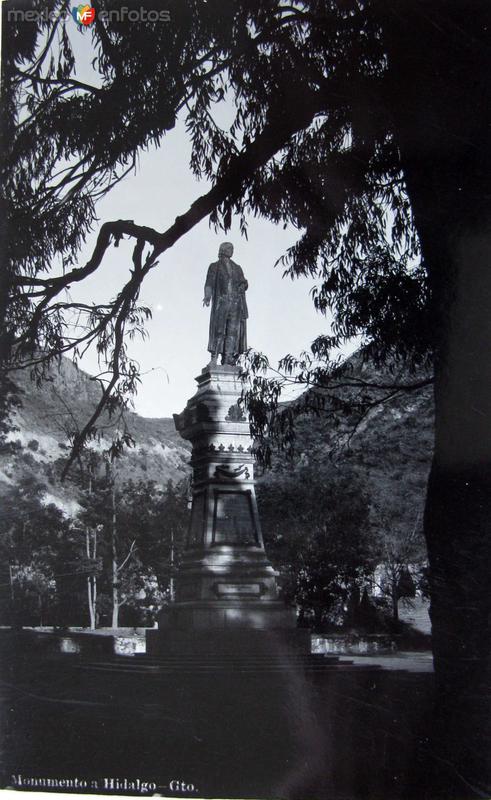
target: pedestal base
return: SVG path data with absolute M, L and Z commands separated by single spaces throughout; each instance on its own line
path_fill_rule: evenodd
M 201 601 L 176 603 L 163 609 L 160 613 L 158 620 L 160 631 L 169 629 L 192 632 L 201 631 L 205 632 L 239 630 L 294 629 L 296 624 L 296 615 L 294 609 L 288 608 L 280 601 L 238 601 Z
M 271 657 L 284 656 L 286 652 L 292 652 L 306 654 L 310 653 L 310 631 L 295 628 L 296 618 L 295 609 L 286 607 L 282 601 L 223 601 L 179 602 L 166 607 L 159 614 L 159 630 L 147 631 L 147 653 L 155 655 L 174 654 L 188 654 L 205 655 L 218 653 L 223 654 L 267 654 Z
M 281 628 L 273 629 L 251 629 L 225 628 L 221 630 L 182 631 L 169 628 L 162 630 L 148 630 L 146 634 L 146 648 L 148 656 L 195 656 L 202 659 L 211 656 L 237 656 L 245 658 L 249 656 L 264 656 L 270 659 L 277 659 L 282 662 L 292 656 L 305 655 L 310 654 L 310 630 Z

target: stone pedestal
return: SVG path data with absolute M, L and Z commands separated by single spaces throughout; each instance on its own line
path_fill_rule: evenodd
M 278 599 L 275 571 L 268 560 L 264 548 L 254 488 L 254 461 L 248 421 L 238 404 L 242 389 L 238 368 L 233 366 L 206 367 L 197 379 L 199 389 L 181 414 L 174 417 L 178 432 L 192 443 L 193 493 L 188 539 L 176 580 L 176 601 L 162 610 L 159 619 L 159 630 L 148 634 L 147 648 L 149 652 L 183 647 L 187 634 L 192 634 L 196 643 L 222 650 L 234 641 L 258 649 L 281 640 L 288 646 L 306 650 L 306 632 L 295 629 L 295 612 Z

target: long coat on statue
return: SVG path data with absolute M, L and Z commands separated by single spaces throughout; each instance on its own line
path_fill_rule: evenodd
M 205 286 L 205 295 L 211 295 L 211 314 L 210 318 L 208 352 L 223 354 L 226 352 L 237 355 L 247 350 L 247 324 L 248 312 L 245 294 L 248 284 L 241 267 L 229 258 L 228 261 L 229 269 L 225 260 L 220 260 L 211 264 L 208 270 Z

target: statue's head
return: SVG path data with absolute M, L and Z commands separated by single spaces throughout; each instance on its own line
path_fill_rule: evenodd
M 234 249 L 232 244 L 229 242 L 225 242 L 220 245 L 218 254 L 219 258 L 223 256 L 230 258 L 232 257 Z

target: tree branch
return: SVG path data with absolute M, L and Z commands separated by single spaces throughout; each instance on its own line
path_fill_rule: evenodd
M 62 79 L 52 79 L 35 75 L 24 72 L 17 68 L 14 68 L 14 73 L 21 77 L 22 79 L 43 84 L 64 87 L 66 86 L 85 90 L 97 95 L 103 93 L 102 89 L 84 83 L 75 79 L 64 78 Z
M 164 233 L 159 233 L 152 228 L 137 225 L 132 221 L 123 220 L 103 223 L 92 256 L 83 268 L 76 268 L 65 274 L 53 278 L 35 279 L 35 286 L 45 286 L 44 297 L 36 307 L 27 331 L 18 339 L 17 344 L 34 348 L 39 327 L 51 301 L 61 292 L 73 283 L 82 281 L 98 269 L 113 237 L 116 246 L 124 235 L 137 239 L 137 243 L 133 255 L 134 271 L 131 279 L 122 290 L 117 301 L 99 326 L 100 331 L 114 317 L 114 348 L 110 362 L 112 377 L 103 391 L 100 401 L 84 428 L 75 436 L 71 454 L 63 471 L 62 478 L 66 475 L 77 454 L 93 430 L 94 425 L 108 401 L 120 378 L 120 359 L 123 353 L 125 322 L 145 277 L 156 264 L 157 257 L 170 248 L 182 237 L 226 200 L 232 202 L 238 198 L 246 180 L 287 144 L 291 136 L 308 125 L 325 104 L 320 92 L 312 92 L 306 96 L 296 115 L 283 115 L 280 108 L 268 121 L 256 139 L 231 158 L 223 172 L 209 191 L 197 199 L 183 215 L 177 217 L 172 225 Z M 144 265 L 140 265 L 145 242 L 154 247 Z M 16 285 L 32 285 L 31 278 L 19 278 Z M 50 352 L 45 360 L 59 353 Z
M 131 544 L 130 549 L 126 557 L 122 563 L 118 568 L 117 566 L 117 572 L 120 572 L 125 566 L 137 548 L 136 547 L 136 540 L 132 540 L 134 541 Z
M 182 216 L 176 217 L 175 222 L 163 233 L 159 233 L 152 228 L 137 225 L 132 221 L 105 222 L 101 227 L 93 254 L 84 267 L 74 269 L 63 275 L 44 280 L 36 279 L 34 285 L 46 287 L 45 296 L 36 308 L 28 330 L 21 338 L 28 342 L 33 341 L 43 314 L 52 299 L 73 283 L 82 281 L 99 268 L 112 236 L 117 244 L 124 235 L 148 242 L 154 249 L 149 263 L 141 272 L 141 280 L 155 264 L 156 258 L 175 244 L 178 240 L 227 199 L 238 196 L 243 184 L 253 171 L 264 164 L 284 146 L 292 135 L 310 123 L 323 104 L 320 94 L 311 94 L 294 119 L 290 115 L 284 120 L 276 120 L 266 125 L 263 130 L 252 143 L 231 159 L 226 170 L 208 193 L 198 198 Z M 33 281 L 29 278 L 17 278 L 17 285 L 30 285 Z
M 92 415 L 82 430 L 75 435 L 71 452 L 66 464 L 62 472 L 61 479 L 63 481 L 67 474 L 78 453 L 84 445 L 87 439 L 92 433 L 94 425 L 107 403 L 120 377 L 120 356 L 122 352 L 124 344 L 124 327 L 127 314 L 130 310 L 133 297 L 130 287 L 131 283 L 125 287 L 126 291 L 121 303 L 119 312 L 115 324 L 115 342 L 113 354 L 111 360 L 112 376 L 107 386 L 103 389 L 101 398 Z
M 356 379 L 326 384 L 331 390 L 343 388 L 370 388 L 382 391 L 390 390 L 391 391 L 415 391 L 433 384 L 434 380 L 432 377 L 409 383 L 389 383 L 365 381 L 361 379 Z M 322 384 L 312 387 L 315 392 L 315 388 L 322 388 Z

